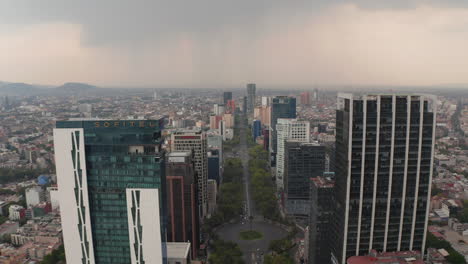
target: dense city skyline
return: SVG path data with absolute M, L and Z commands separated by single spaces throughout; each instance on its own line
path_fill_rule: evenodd
M 0 2 L 0 264 L 391 264 L 468 264 L 468 0 L 205 0 L 189 1 L 137 0 L 17 0 Z

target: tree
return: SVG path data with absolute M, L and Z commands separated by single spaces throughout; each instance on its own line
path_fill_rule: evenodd
M 436 196 L 437 195 L 443 193 L 443 190 L 434 186 L 431 191 L 432 196 Z
M 1 237 L 1 241 L 4 243 L 11 243 L 11 234 L 5 234 Z
M 452 264 L 466 264 L 465 258 L 462 255 L 452 248 L 451 244 L 447 241 L 442 239 L 439 239 L 432 234 L 432 233 L 428 232 L 427 234 L 426 243 L 426 249 L 428 248 L 445 249 L 449 254 L 448 258 L 447 256 L 447 261 Z
M 209 263 L 216 264 L 243 264 L 244 262 L 242 259 L 242 253 L 239 247 L 236 243 L 223 241 L 224 240 L 216 240 L 213 245 L 213 251 L 209 258 Z
M 294 262 L 294 261 L 291 257 L 287 255 L 282 254 L 280 255 L 268 255 L 265 257 L 264 264 L 293 264 Z
M 45 256 L 43 260 L 39 263 L 42 264 L 50 264 L 65 263 L 65 253 L 63 245 L 59 247 L 51 252 L 51 254 Z
M 284 253 L 293 247 L 293 245 L 291 241 L 289 239 L 285 238 L 286 239 L 273 240 L 271 241 L 269 246 L 269 250 L 276 252 L 278 254 L 280 254 Z

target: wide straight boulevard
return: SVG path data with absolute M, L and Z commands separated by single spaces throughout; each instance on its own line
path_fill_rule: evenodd
M 238 223 L 228 224 L 219 229 L 218 234 L 223 240 L 232 241 L 238 244 L 243 253 L 244 259 L 247 264 L 258 264 L 263 263 L 263 256 L 268 253 L 268 248 L 270 241 L 284 238 L 288 234 L 285 230 L 274 224 L 266 222 L 261 215 L 256 213 L 254 201 L 252 199 L 248 166 L 249 157 L 247 139 L 247 134 L 249 131 L 246 127 L 245 123 L 241 121 L 239 125 L 240 131 L 240 142 L 239 146 L 234 148 L 233 152 L 242 160 L 243 170 L 243 176 L 245 191 L 244 190 L 246 208 L 244 216 L 246 220 L 242 220 Z M 252 229 L 263 234 L 262 239 L 252 240 L 242 240 L 239 235 L 240 231 L 250 230 L 249 216 L 253 216 Z

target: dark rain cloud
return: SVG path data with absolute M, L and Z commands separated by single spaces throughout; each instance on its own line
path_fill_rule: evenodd
M 322 8 L 334 4 L 353 3 L 362 8 L 371 9 L 394 8 L 414 8 L 421 5 L 468 8 L 468 0 L 356 0 L 352 1 L 340 0 L 296 0 L 292 1 L 276 0 L 171 0 L 66 0 L 8 0 L 0 2 L 0 24 L 13 27 L 24 24 L 63 23 L 69 23 L 82 25 L 84 34 L 82 40 L 84 45 L 133 45 L 147 41 L 163 40 L 173 34 L 184 33 L 192 33 L 202 38 L 205 36 L 209 37 L 227 27 L 250 31 L 261 30 L 262 24 L 266 18 L 275 20 L 279 24 L 286 23 L 290 20 L 313 15 L 321 12 Z

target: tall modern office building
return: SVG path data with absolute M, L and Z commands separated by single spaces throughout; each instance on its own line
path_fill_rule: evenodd
M 198 197 L 198 201 L 200 208 L 199 214 L 201 218 L 206 217 L 207 207 L 207 189 L 208 169 L 207 146 L 207 138 L 205 132 L 198 130 L 188 130 L 184 131 L 178 131 L 174 132 L 171 136 L 171 148 L 172 152 L 188 151 L 192 151 L 194 156 L 195 170 L 197 175 Z
M 276 184 L 278 189 L 284 189 L 284 172 L 286 141 L 289 140 L 294 140 L 300 142 L 310 142 L 310 123 L 307 121 L 299 121 L 296 119 L 290 119 L 280 118 L 277 122 L 276 128 L 277 134 L 277 141 L 278 145 L 277 149 L 276 170 Z
M 432 174 L 436 115 L 436 98 L 428 95 L 399 94 L 354 96 L 350 94 L 339 94 L 336 115 L 336 176 L 335 191 L 336 195 L 335 236 L 332 245 L 332 258 L 335 263 L 345 264 L 348 257 L 358 255 L 367 255 L 372 248 L 378 251 L 401 251 L 416 250 L 424 252 L 428 218 Z
M 253 120 L 252 125 L 252 137 L 254 141 L 255 141 L 257 137 L 261 136 L 262 130 L 262 125 L 260 120 Z
M 272 99 L 271 109 L 270 124 L 270 144 L 271 164 L 273 167 L 276 166 L 277 140 L 276 131 L 276 126 L 278 118 L 296 118 L 296 98 L 289 97 L 285 96 L 278 96 Z
M 253 114 L 255 105 L 256 95 L 256 84 L 250 83 L 252 84 L 247 84 L 247 113 L 249 114 Z
M 166 170 L 168 211 L 167 242 L 185 242 L 190 241 L 191 247 L 192 258 L 196 259 L 199 246 L 199 219 L 198 210 L 197 187 L 196 176 L 192 159 L 192 152 L 172 152 L 167 155 Z
M 207 156 L 208 160 L 208 180 L 212 179 L 216 181 L 218 185 L 221 183 L 222 179 L 222 166 L 220 166 L 221 161 L 220 152 L 218 149 L 209 149 Z
M 307 92 L 302 92 L 300 95 L 300 101 L 301 105 L 306 106 L 310 105 L 310 93 L 306 91 Z
M 76 264 L 135 263 L 166 263 L 166 251 L 164 247 L 166 212 L 164 152 L 160 151 L 161 135 L 163 120 L 85 120 L 83 121 L 67 121 L 57 122 L 54 132 L 54 145 L 64 243 L 67 263 Z
M 223 92 L 223 104 L 226 105 L 228 104 L 228 101 L 232 100 L 232 92 Z
M 310 191 L 310 205 L 309 230 L 309 241 L 308 248 L 304 249 L 308 251 L 308 259 L 307 263 L 316 264 L 327 264 L 331 263 L 331 239 L 332 232 L 331 226 L 335 208 L 334 197 L 334 180 L 329 178 L 320 176 L 311 178 Z
M 285 155 L 284 160 L 284 186 L 283 195 L 284 193 L 285 206 L 287 214 L 294 215 L 300 217 L 306 217 L 309 215 L 310 207 L 309 192 L 310 178 L 315 177 L 322 176 L 325 169 L 325 147 L 315 143 L 306 143 L 296 140 L 286 140 L 284 150 Z

